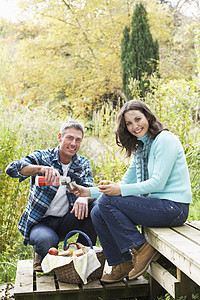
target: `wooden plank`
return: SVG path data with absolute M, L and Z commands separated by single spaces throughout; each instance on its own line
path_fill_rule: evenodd
M 103 287 L 100 281 L 99 280 L 95 280 L 93 281 L 92 281 L 85 285 L 82 285 L 83 292 L 84 291 L 89 291 L 94 290 L 98 291 L 103 290 Z
M 92 281 L 85 285 L 83 283 L 82 287 L 82 291 L 81 295 L 83 295 L 85 300 L 86 299 L 89 300 L 89 299 L 93 300 L 94 299 L 106 299 L 104 298 L 105 292 L 105 290 L 103 286 L 99 280 L 94 280 L 96 281 Z
M 20 289 L 20 293 L 15 293 L 15 299 L 18 300 L 64 300 L 68 299 L 73 300 L 90 300 L 102 298 L 103 299 L 116 299 L 120 297 L 125 298 L 135 296 L 147 296 L 149 293 L 148 282 L 142 277 L 139 278 L 139 280 L 131 281 L 122 281 L 118 283 L 108 284 L 103 284 L 98 280 L 90 282 L 86 285 L 81 285 L 64 283 L 55 280 L 54 276 L 45 274 L 33 277 L 33 267 L 32 269 L 33 261 L 31 260 L 29 261 L 19 261 L 18 266 L 18 272 L 16 280 Z M 106 271 L 108 271 L 112 268 L 108 266 Z
M 114 289 L 118 288 L 116 289 L 122 289 L 126 287 L 126 285 L 124 281 L 119 281 L 121 282 L 111 283 L 104 283 L 104 286 L 106 290 Z
M 112 299 L 127 298 L 132 297 L 130 298 L 137 297 L 149 296 L 149 281 L 145 280 L 143 276 L 140 276 L 138 279 L 130 281 L 125 279 L 122 281 L 117 283 L 109 284 L 104 284 L 105 290 L 104 297 L 101 298 L 105 299 Z
M 17 295 L 22 294 L 28 294 L 33 293 L 33 261 L 31 260 L 19 260 L 17 266 L 17 270 L 15 283 L 15 287 L 14 294 L 16 299 L 17 299 Z
M 76 284 L 65 283 L 58 281 L 58 286 L 60 291 L 77 292 L 80 290 L 79 286 Z
M 186 224 L 197 229 L 198 230 L 200 230 L 200 221 L 187 221 Z
M 137 279 L 133 280 L 127 280 L 126 284 L 127 284 L 128 287 L 132 288 L 139 285 L 141 287 L 149 284 L 148 280 L 146 280 L 143 276 L 139 276 Z
M 191 241 L 169 228 L 144 228 L 145 235 L 150 244 L 161 253 L 190 278 L 200 286 L 200 246 Z
M 82 290 L 83 289 L 76 284 L 66 283 L 65 283 L 58 281 L 59 293 L 59 300 L 67 300 L 65 299 L 74 300 L 82 300 L 83 298 L 81 296 Z
M 172 275 L 169 272 L 156 262 L 152 262 L 148 270 L 148 273 L 164 288 L 173 298 L 177 298 L 176 297 L 175 283 L 177 285 L 181 283 Z
M 129 292 L 132 297 L 133 295 L 137 297 L 144 297 L 149 296 L 150 292 L 150 287 L 148 279 L 147 281 L 142 275 L 135 280 L 127 280 L 126 284 L 130 291 Z M 127 288 L 126 290 L 126 295 L 127 293 Z
M 200 246 L 200 230 L 195 229 L 197 228 L 192 227 L 187 224 L 183 225 L 185 226 L 173 227 L 172 229 L 176 232 L 183 236 L 189 240 Z
M 166 252 L 159 251 L 160 246 L 162 246 L 162 244 L 169 245 L 170 249 L 172 249 L 176 252 L 177 252 L 181 255 L 186 259 L 200 268 L 200 246 L 199 246 L 195 243 L 189 240 L 185 237 L 179 234 L 172 229 L 170 228 L 146 228 L 146 233 L 149 239 L 151 239 L 151 237 L 154 237 L 154 243 L 153 247 L 154 247 L 161 253 L 165 256 Z M 157 239 L 158 243 L 155 243 Z
M 50 292 L 54 291 L 55 293 L 56 289 L 54 278 L 54 276 L 52 275 L 43 275 L 39 276 L 36 276 L 36 291 L 39 292 Z

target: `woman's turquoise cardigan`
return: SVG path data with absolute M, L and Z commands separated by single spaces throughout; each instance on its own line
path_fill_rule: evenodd
M 169 131 L 162 131 L 154 140 L 152 143 L 149 155 L 148 164 L 148 169 L 149 179 L 143 182 L 137 182 L 136 169 L 136 160 L 134 155 L 132 160 L 130 166 L 120 182 L 121 194 L 122 196 L 126 196 L 148 194 L 148 197 L 153 197 L 163 199 L 168 199 L 176 202 L 187 203 L 192 203 L 192 196 L 190 179 L 184 151 L 182 146 L 178 138 L 174 134 Z M 91 198 L 97 198 L 100 194 L 97 187 L 91 187 Z M 145 141 L 146 137 L 145 136 L 139 140 Z

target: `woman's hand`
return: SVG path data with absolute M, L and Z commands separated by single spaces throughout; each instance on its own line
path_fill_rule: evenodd
M 111 196 L 116 196 L 121 195 L 121 192 L 120 185 L 116 183 L 110 182 L 109 184 L 105 185 L 98 185 L 98 188 L 100 192 Z
M 90 189 L 79 185 L 73 182 L 72 181 L 72 185 L 76 188 L 73 190 L 69 190 L 69 192 L 73 193 L 78 197 L 90 197 L 91 195 Z

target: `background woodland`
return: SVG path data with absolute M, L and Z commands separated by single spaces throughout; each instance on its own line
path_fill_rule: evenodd
M 133 0 L 73 0 L 20 0 L 21 14 L 16 22 L 0 19 L 0 175 L 0 281 L 14 282 L 17 260 L 32 257 L 32 248 L 22 246 L 22 238 L 17 229 L 17 224 L 28 197 L 29 180 L 19 183 L 5 174 L 5 168 L 11 161 L 19 158 L 36 149 L 50 148 L 57 145 L 57 133 L 62 122 L 71 118 L 77 118 L 85 124 L 86 133 L 80 153 L 90 158 L 95 185 L 101 179 L 120 180 L 129 163 L 124 157 L 115 143 L 114 131 L 120 106 L 127 100 L 123 88 L 121 56 L 122 52 L 121 44 L 125 27 L 131 28 L 132 16 L 137 2 Z M 198 0 L 184 0 L 164 1 L 147 0 L 142 2 L 145 7 L 152 37 L 159 43 L 159 77 L 155 74 L 148 77 L 150 87 L 142 99 L 146 102 L 168 128 L 179 137 L 185 150 L 192 184 L 193 200 L 190 211 L 190 220 L 200 219 L 200 128 L 200 5 Z M 140 99 L 139 81 L 132 79 L 129 86 L 132 98 Z

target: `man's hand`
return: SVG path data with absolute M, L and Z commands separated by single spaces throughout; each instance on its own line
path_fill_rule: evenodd
M 85 218 L 86 217 L 88 217 L 88 202 L 89 198 L 87 197 L 79 197 L 75 202 L 73 207 L 70 213 L 75 213 L 75 216 L 80 220 L 81 218 L 81 220 Z
M 40 165 L 32 165 L 30 164 L 21 169 L 20 173 L 25 176 L 31 176 L 39 174 L 37 173 L 41 173 L 45 174 L 45 180 L 47 185 L 56 185 L 56 179 L 60 177 L 58 170 L 57 170 L 52 167 Z
M 60 175 L 58 171 L 52 167 L 43 166 L 41 169 L 41 173 L 45 174 L 45 182 L 48 184 L 53 184 L 53 186 L 55 182 L 56 184 L 56 179 L 60 177 Z
M 90 189 L 86 187 L 84 187 L 73 182 L 72 181 L 72 185 L 76 188 L 73 190 L 69 190 L 69 192 L 73 193 L 78 197 L 90 197 L 91 195 Z
M 98 185 L 98 188 L 100 192 L 111 196 L 116 196 L 121 195 L 121 192 L 120 185 L 116 183 L 111 183 L 107 185 Z

